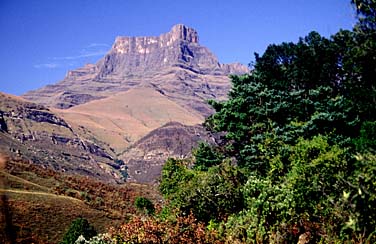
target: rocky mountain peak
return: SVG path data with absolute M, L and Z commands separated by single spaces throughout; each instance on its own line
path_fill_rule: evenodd
M 99 68 L 98 79 L 102 79 L 109 76 L 119 78 L 126 77 L 130 75 L 149 74 L 154 74 L 167 68 L 176 67 L 187 69 L 199 74 L 227 75 L 231 73 L 239 74 L 244 72 L 244 67 L 229 65 L 224 66 L 220 64 L 216 56 L 207 48 L 199 44 L 199 39 L 197 31 L 182 24 L 176 24 L 170 31 L 159 36 L 143 37 L 117 37 L 112 48 L 106 56 L 97 64 Z
M 199 40 L 197 31 L 192 28 L 186 26 L 182 24 L 178 24 L 174 26 L 173 26 L 171 30 L 168 34 L 172 35 L 171 36 L 171 40 L 183 40 L 192 43 L 198 43 L 198 39 Z
M 141 37 L 128 37 L 120 36 L 116 38 L 113 46 L 110 53 L 129 54 L 129 53 L 136 54 L 142 54 L 146 55 L 158 49 L 172 46 L 178 42 L 183 41 L 190 43 L 194 43 L 198 44 L 198 40 L 199 40 L 197 32 L 192 28 L 186 26 L 182 24 L 178 24 L 173 26 L 170 32 L 156 36 L 149 37 L 145 36 Z

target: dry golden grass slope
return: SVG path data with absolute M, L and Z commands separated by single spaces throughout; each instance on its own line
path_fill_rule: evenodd
M 45 244 L 52 244 L 60 241 L 74 219 L 81 216 L 89 220 L 98 232 L 105 232 L 111 227 L 116 227 L 137 213 L 134 207 L 134 201 L 137 196 L 147 197 L 156 203 L 161 199 L 153 187 L 139 184 L 110 184 L 98 181 L 92 178 L 72 175 L 58 172 L 14 158 L 4 156 L 0 153 L 0 243 Z
M 174 121 L 182 123 L 186 125 L 194 125 L 203 122 L 204 119 L 202 115 L 194 114 L 166 97 L 154 89 L 149 87 L 137 87 L 124 92 L 118 93 L 110 97 L 93 101 L 64 110 L 54 110 L 63 118 L 74 127 L 84 126 L 90 134 L 102 141 L 107 143 L 118 153 L 122 151 L 132 143 L 144 136 L 149 132 L 169 122 Z
M 0 203 L 0 243 L 30 243 L 57 243 L 62 237 L 72 221 L 79 216 L 83 216 L 95 224 L 97 229 L 102 231 L 112 224 L 116 222 L 107 217 L 105 212 L 92 208 L 83 201 L 73 197 L 55 194 L 52 189 L 25 179 L 21 177 L 10 174 L 0 169 L 0 194 L 1 198 Z

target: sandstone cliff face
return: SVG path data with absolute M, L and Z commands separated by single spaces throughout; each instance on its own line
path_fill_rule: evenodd
M 150 86 L 162 92 L 180 104 L 204 115 L 210 110 L 207 105 L 202 104 L 203 100 L 214 98 L 224 98 L 229 88 L 229 80 L 227 76 L 232 73 L 237 74 L 248 73 L 248 68 L 240 64 L 220 64 L 214 54 L 208 49 L 200 45 L 197 32 L 193 29 L 180 24 L 174 26 L 169 32 L 156 37 L 117 37 L 111 49 L 97 64 L 90 64 L 73 71 L 69 71 L 65 79 L 54 85 L 50 85 L 27 93 L 22 96 L 29 100 L 45 105 L 64 109 L 105 97 L 140 86 Z M 185 101 L 175 97 L 185 97 L 189 101 L 193 99 L 202 101 L 199 106 L 187 105 Z M 175 96 L 171 95 L 172 89 Z
M 147 73 L 152 73 L 163 69 L 167 67 L 172 67 L 176 66 L 192 70 L 198 73 L 207 74 L 214 74 L 212 73 L 224 74 L 216 57 L 206 48 L 199 45 L 197 32 L 193 29 L 182 25 L 175 25 L 169 33 L 163 34 L 157 37 L 118 37 L 109 53 L 104 57 L 103 64 L 100 69 L 99 76 L 103 77 L 107 75 L 112 75 L 125 76 L 130 74 Z

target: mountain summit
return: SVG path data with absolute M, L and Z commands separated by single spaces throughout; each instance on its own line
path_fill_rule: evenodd
M 198 77 L 206 76 L 211 80 L 214 75 L 220 80 L 230 74 L 239 74 L 248 72 L 248 68 L 240 64 L 221 64 L 212 52 L 207 48 L 200 45 L 197 31 L 182 24 L 178 24 L 172 27 L 171 31 L 156 37 L 117 37 L 112 47 L 104 57 L 95 64 L 88 64 L 81 68 L 68 72 L 65 79 L 54 85 L 50 85 L 34 91 L 28 92 L 22 96 L 27 99 L 45 105 L 65 109 L 94 100 L 104 98 L 121 91 L 126 91 L 136 86 L 143 85 L 150 85 L 156 87 L 161 91 L 169 92 L 163 88 L 173 80 L 182 80 L 186 82 Z M 201 89 L 205 99 L 217 97 L 217 93 L 209 90 Z
M 170 32 L 161 35 L 157 37 L 118 37 L 109 53 L 105 57 L 99 73 L 102 77 L 107 75 L 114 74 L 122 76 L 130 74 L 145 72 L 148 73 L 158 71 L 167 67 L 173 67 L 175 66 L 191 70 L 197 73 L 206 74 L 213 74 L 222 75 L 228 73 L 228 65 L 221 65 L 213 54 L 207 48 L 200 46 L 197 32 L 191 28 L 180 24 L 174 26 Z M 235 68 L 231 71 L 240 72 L 246 72 L 245 68 L 238 70 Z

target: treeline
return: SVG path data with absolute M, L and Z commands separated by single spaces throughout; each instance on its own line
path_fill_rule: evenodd
M 111 241 L 115 239 L 120 243 L 318 243 L 376 243 L 376 63 L 376 2 L 372 0 L 352 0 L 358 15 L 358 22 L 352 31 L 342 30 L 327 39 L 314 31 L 297 42 L 269 45 L 263 55 L 256 54 L 252 72 L 245 76 L 232 76 L 232 87 L 227 101 L 222 102 L 210 101 L 216 112 L 206 120 L 205 125 L 211 131 L 224 133 L 223 144 L 216 146 L 201 144 L 194 152 L 194 158 L 189 160 L 168 159 L 163 169 L 160 190 L 165 199 L 164 207 L 141 218 L 136 218 L 117 230 L 112 230 Z

